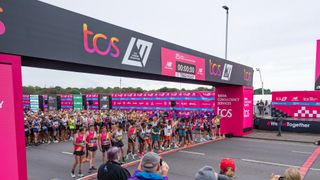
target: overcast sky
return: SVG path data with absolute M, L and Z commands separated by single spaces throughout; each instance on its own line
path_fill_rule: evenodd
M 113 1 L 107 0 L 41 0 L 44 2 L 76 12 L 107 22 L 193 49 L 219 57 L 224 57 L 225 25 L 225 11 L 221 6 L 226 5 L 230 7 L 229 18 L 229 38 L 228 59 L 242 64 L 261 69 L 265 88 L 269 88 L 273 90 L 313 90 L 314 86 L 316 45 L 316 40 L 320 38 L 320 0 L 235 0 L 231 1 L 215 0 L 120 0 Z M 74 87 L 119 86 L 119 77 L 107 76 L 23 67 L 23 85 L 53 86 Z M 142 87 L 146 89 L 155 89 L 165 86 L 181 88 L 193 88 L 198 86 L 186 84 L 150 81 L 136 79 L 122 78 L 122 86 Z M 254 88 L 262 87 L 259 76 L 255 71 L 254 80 Z

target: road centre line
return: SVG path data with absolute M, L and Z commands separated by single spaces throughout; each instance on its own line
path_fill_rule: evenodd
M 196 152 L 192 151 L 188 151 L 182 150 L 184 151 L 180 151 L 178 152 L 192 154 L 196 155 L 200 155 L 204 156 L 206 154 L 204 153 Z
M 293 151 L 295 150 L 291 151 L 291 152 L 295 153 L 306 154 L 310 154 L 308 155 L 312 154 L 312 152 L 308 152 L 300 151 Z
M 73 153 L 69 152 L 60 152 L 63 154 L 73 155 Z
M 291 165 L 278 163 L 272 162 L 263 161 L 248 159 L 240 159 L 243 161 L 248 162 L 261 164 L 272 165 L 276 166 L 287 167 L 300 168 L 300 166 Z M 309 168 L 311 169 L 309 170 L 320 171 L 320 169 L 313 168 Z

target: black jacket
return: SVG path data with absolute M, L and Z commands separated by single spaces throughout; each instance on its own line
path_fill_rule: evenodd
M 120 163 L 113 161 L 107 161 L 106 163 L 101 165 L 98 170 L 97 179 L 100 180 L 126 180 L 131 176 L 128 170 L 122 167 Z

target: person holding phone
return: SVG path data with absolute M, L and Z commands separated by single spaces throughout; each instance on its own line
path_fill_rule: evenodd
M 146 180 L 144 179 L 153 180 L 157 180 L 159 179 L 168 180 L 168 177 L 169 167 L 167 163 L 165 161 L 161 160 L 160 156 L 156 153 L 152 152 L 149 152 L 145 154 L 145 155 L 141 160 L 137 170 L 135 170 L 134 174 L 127 180 Z

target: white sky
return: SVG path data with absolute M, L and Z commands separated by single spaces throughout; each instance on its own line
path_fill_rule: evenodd
M 261 69 L 265 88 L 269 88 L 273 90 L 314 90 L 314 79 L 316 47 L 316 40 L 320 38 L 320 0 L 314 0 L 228 0 L 157 0 L 119 0 L 115 1 L 97 0 L 41 0 L 45 2 L 104 21 L 190 48 L 216 56 L 224 57 L 225 25 L 225 11 L 221 6 L 226 5 L 230 7 L 229 18 L 229 38 L 228 59 L 242 64 Z M 23 84 L 28 85 L 74 87 L 119 86 L 119 77 L 59 71 L 23 67 Z M 181 88 L 195 88 L 195 85 L 122 78 L 122 87 L 141 87 L 145 89 L 156 89 L 164 86 Z M 255 71 L 254 82 L 254 88 L 261 88 L 259 76 Z

